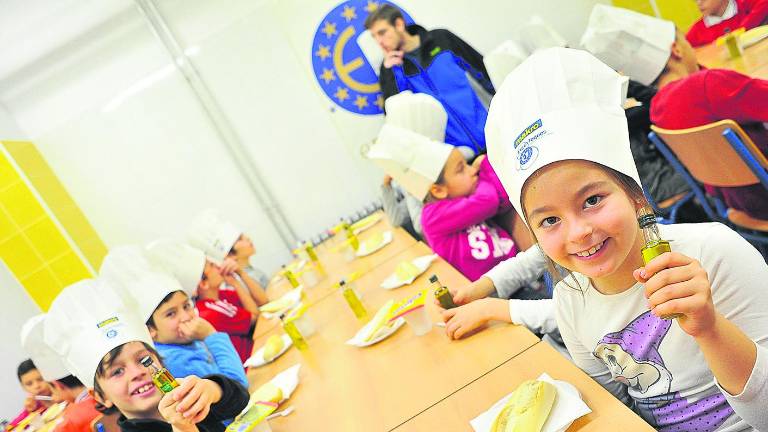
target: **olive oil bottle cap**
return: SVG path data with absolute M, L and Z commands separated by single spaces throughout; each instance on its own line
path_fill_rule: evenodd
M 140 361 L 143 366 L 148 368 L 149 367 L 153 364 L 153 361 L 151 357 L 150 356 L 146 356 L 142 358 L 141 359 Z
M 431 275 L 429 279 L 430 284 L 431 283 L 434 283 L 438 281 L 438 279 L 437 275 Z
M 655 215 L 651 214 L 646 214 L 638 217 L 638 221 L 639 225 L 641 228 L 645 228 L 657 223 Z

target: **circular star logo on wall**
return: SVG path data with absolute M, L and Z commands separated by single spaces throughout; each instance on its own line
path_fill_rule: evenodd
M 405 21 L 409 24 L 413 22 L 410 16 L 398 6 L 389 1 L 361 0 L 348 0 L 338 5 L 323 18 L 314 35 L 312 46 L 312 62 L 314 74 L 318 83 L 328 97 L 338 106 L 354 114 L 374 115 L 383 113 L 384 102 L 376 73 L 380 65 L 371 65 L 358 44 L 358 38 L 365 31 L 364 22 L 368 15 L 384 3 L 391 4 L 402 11 Z

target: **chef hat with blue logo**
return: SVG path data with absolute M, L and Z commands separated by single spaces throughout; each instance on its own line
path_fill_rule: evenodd
M 65 362 L 72 372 L 86 387 L 93 388 L 97 369 L 101 361 L 112 349 L 127 343 L 137 341 L 152 345 L 152 339 L 145 324 L 116 292 L 109 282 L 102 279 L 86 279 L 65 288 L 54 300 L 48 312 L 44 326 L 44 340 Z
M 516 68 L 505 81 L 492 100 L 485 129 L 489 160 L 507 192 L 515 209 L 522 215 L 522 189 L 527 179 L 540 168 L 552 163 L 565 160 L 587 160 L 607 166 L 632 178 L 640 185 L 639 177 L 630 149 L 627 123 L 623 107 L 629 78 L 620 75 L 586 51 L 558 47 L 535 52 Z

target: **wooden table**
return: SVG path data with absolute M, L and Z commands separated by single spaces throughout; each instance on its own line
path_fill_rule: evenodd
M 577 387 L 587 405 L 592 409 L 592 413 L 577 419 L 568 431 L 597 432 L 619 430 L 624 432 L 655 430 L 622 403 L 545 342 L 540 342 L 464 387 L 442 399 L 436 404 L 396 428 L 396 432 L 419 431 L 472 431 L 469 422 L 487 409 L 504 396 L 510 393 L 523 381 L 536 378 L 545 372 L 554 379 L 566 381 Z
M 273 431 L 302 430 L 391 430 L 442 399 L 477 379 L 538 342 L 538 338 L 523 327 L 498 323 L 471 337 L 460 341 L 449 341 L 441 328 L 436 327 L 426 335 L 418 337 L 406 326 L 377 345 L 365 348 L 354 347 L 344 344 L 364 323 L 355 319 L 340 294 L 327 296 L 312 306 L 307 312 L 317 328 L 317 333 L 307 339 L 310 349 L 303 353 L 293 348 L 269 365 L 248 371 L 252 391 L 269 380 L 277 373 L 297 363 L 301 363 L 300 385 L 288 404 L 297 408 L 293 414 L 269 421 Z M 432 252 L 420 242 L 382 263 L 359 279 L 356 284 L 371 315 L 388 299 L 405 299 L 427 286 L 429 274 L 437 274 L 445 285 L 469 283 L 464 277 L 442 259 L 436 260 L 429 269 L 409 286 L 387 291 L 378 286 L 395 268 L 400 261 Z M 440 321 L 436 310 L 430 303 L 428 309 L 433 322 Z M 263 344 L 269 333 L 256 340 L 255 350 Z M 278 327 L 269 334 L 280 333 Z
M 727 49 L 724 45 L 719 47 L 712 43 L 695 49 L 699 64 L 709 68 L 715 68 L 735 70 L 744 74 L 763 79 L 768 79 L 768 38 L 763 40 L 749 47 L 745 48 L 743 55 L 735 59 L 731 59 L 727 53 Z

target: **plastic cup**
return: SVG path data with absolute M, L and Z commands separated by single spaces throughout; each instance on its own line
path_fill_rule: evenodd
M 304 338 L 307 338 L 311 336 L 316 332 L 316 328 L 313 321 L 306 312 L 300 317 L 294 321 L 297 328 Z
M 350 262 L 354 260 L 356 257 L 356 252 L 352 246 L 350 245 L 346 245 L 343 249 L 342 253 L 344 258 L 346 262 Z
M 309 288 L 313 287 L 318 284 L 319 279 L 317 271 L 314 267 L 306 269 L 302 275 L 303 284 Z
M 427 313 L 426 307 L 422 306 L 404 315 L 405 320 L 416 336 L 420 336 L 426 334 L 432 329 L 433 325 Z

